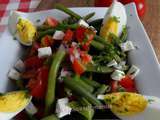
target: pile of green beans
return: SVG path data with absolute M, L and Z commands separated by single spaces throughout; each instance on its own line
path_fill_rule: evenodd
M 65 58 L 66 52 L 66 51 L 59 49 L 54 56 L 53 59 L 50 70 L 49 75 L 48 81 L 48 85 L 46 94 L 45 103 L 45 114 L 48 115 L 51 110 L 53 106 L 53 104 L 55 100 L 55 93 L 56 79 L 57 75 L 60 65 L 63 60 L 64 56 Z

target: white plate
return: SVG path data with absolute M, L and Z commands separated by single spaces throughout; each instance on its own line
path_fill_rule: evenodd
M 159 64 L 154 51 L 147 34 L 146 33 L 142 24 L 139 19 L 137 14 L 135 5 L 133 3 L 131 4 L 126 5 L 126 8 L 128 20 L 127 26 L 129 27 L 129 34 L 128 39 L 132 41 L 136 45 L 138 49 L 130 52 L 128 56 L 129 56 L 129 61 L 137 66 L 141 69 L 140 73 L 136 78 L 136 82 L 138 89 L 142 94 L 160 97 L 160 75 Z M 24 49 L 18 42 L 18 41 L 13 40 L 13 36 L 9 33 L 8 28 L 2 36 L 0 42 L 0 77 L 1 84 L 0 85 L 0 92 L 4 92 L 13 89 L 11 82 L 7 79 L 7 74 L 10 68 L 12 68 L 16 61 L 20 58 L 23 53 Z M 67 17 L 67 15 L 59 11 L 55 10 L 50 10 L 46 11 L 31 13 L 19 13 L 20 16 L 30 19 L 33 23 L 37 24 L 36 20 L 40 19 L 40 24 L 44 21 L 47 16 L 53 16 L 59 20 L 61 20 Z M 85 15 L 89 12 L 96 12 L 95 18 L 91 19 L 103 18 L 104 15 L 107 9 L 108 8 L 99 8 L 91 7 L 89 8 L 72 8 L 74 11 L 81 15 Z

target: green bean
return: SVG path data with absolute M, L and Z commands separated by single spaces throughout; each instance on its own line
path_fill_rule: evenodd
M 110 44 L 107 42 L 108 41 L 103 38 L 97 35 L 95 35 L 94 38 L 95 41 L 102 43 L 106 45 Z
M 86 67 L 86 71 L 89 72 L 102 73 L 109 73 L 113 72 L 113 68 L 111 68 L 104 66 L 99 66 L 91 65 L 87 65 Z
M 91 12 L 93 13 L 90 13 L 83 17 L 84 20 L 86 21 L 93 17 L 95 14 L 95 12 Z
M 101 84 L 93 80 L 89 80 L 89 79 L 83 77 L 82 80 L 87 84 L 96 88 L 100 87 L 101 85 Z
M 122 33 L 120 37 L 120 38 L 123 43 L 126 39 L 127 41 L 127 35 L 128 37 L 127 31 L 127 27 L 124 27 Z
M 56 30 L 65 30 L 70 28 L 71 29 L 76 29 L 78 26 L 78 24 L 59 24 L 58 26 L 54 28 L 49 28 L 49 27 L 47 28 L 49 29 L 45 28 L 44 29 L 44 30 L 46 31 L 40 31 L 38 33 L 38 40 L 45 36 L 46 35 L 53 35 Z M 42 28 L 40 28 L 42 29 L 44 28 Z M 45 30 L 45 29 L 47 29 L 47 30 Z
M 94 96 L 89 92 L 87 91 L 78 84 L 77 83 L 76 81 L 78 81 L 73 78 L 64 78 L 64 83 L 66 86 L 67 87 L 72 90 L 72 92 L 76 94 L 85 98 L 87 99 L 85 100 L 87 100 L 94 105 L 102 105 L 102 103 Z
M 69 15 L 79 20 L 80 19 L 82 19 L 82 17 L 68 8 L 64 6 L 61 4 L 56 4 L 55 7 L 56 9 L 60 10 Z
M 53 114 L 51 115 L 41 119 L 42 120 L 59 120 L 59 118 L 55 115 Z
M 49 29 L 45 31 L 39 32 L 38 31 L 38 35 L 37 39 L 39 40 L 46 35 L 53 35 L 55 31 L 55 29 L 51 28 L 53 29 Z
M 89 92 L 92 93 L 94 90 L 95 89 L 91 86 L 87 84 L 81 79 L 76 77 L 75 79 L 77 80 L 77 84 L 78 84 Z
M 105 84 L 101 85 L 101 87 L 97 89 L 97 91 L 93 94 L 96 96 L 99 94 L 104 94 L 107 90 L 109 86 L 107 85 L 103 85 Z
M 104 50 L 105 46 L 101 43 L 94 40 L 92 40 L 91 45 L 98 50 Z
M 51 26 L 43 25 L 37 27 L 37 31 L 43 31 L 53 28 Z
M 78 26 L 78 24 L 74 23 L 76 24 L 60 24 L 54 29 L 60 30 L 70 29 L 68 28 L 72 29 L 76 29 Z
M 57 73 L 59 69 L 61 63 L 66 54 L 67 53 L 63 50 L 61 50 L 59 49 L 54 56 L 53 59 L 50 70 L 49 75 L 48 81 L 48 85 L 46 94 L 45 103 L 45 112 L 47 116 L 48 114 L 52 108 L 54 106 L 52 106 L 55 100 L 55 89 L 56 81 Z

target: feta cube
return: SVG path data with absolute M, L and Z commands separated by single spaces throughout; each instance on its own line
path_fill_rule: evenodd
M 21 77 L 19 76 L 21 76 L 19 72 L 12 68 L 12 70 L 11 68 L 8 74 L 8 78 L 15 80 L 19 80 Z
M 119 81 L 125 77 L 125 73 L 124 72 L 119 70 L 115 70 L 111 75 L 111 77 L 114 81 L 115 80 Z
M 108 67 L 112 67 L 117 66 L 117 64 L 116 60 L 113 59 L 112 61 L 107 64 Z
M 68 98 L 62 98 L 57 100 L 56 108 L 56 112 L 58 117 L 61 118 L 65 116 L 70 114 L 72 109 L 67 105 L 69 101 Z
M 81 18 L 78 22 L 78 25 L 86 27 L 89 27 L 89 24 L 82 19 Z
M 51 47 L 42 47 L 44 48 L 39 48 L 38 51 L 38 56 L 39 58 L 48 57 L 52 55 L 52 51 Z
M 68 76 L 72 75 L 71 74 L 71 72 L 66 70 L 67 69 L 63 68 L 62 69 L 60 73 L 60 76 L 58 78 L 61 82 L 63 79 L 63 77 Z
M 53 39 L 58 40 L 62 40 L 65 35 L 66 34 L 62 31 L 57 30 L 54 34 L 53 37 Z
M 123 52 L 125 52 L 135 49 L 135 47 L 132 42 L 133 41 L 127 41 L 124 43 L 120 44 L 120 46 Z
M 115 68 L 119 70 L 123 70 L 123 69 L 126 65 L 126 61 L 121 61 L 120 63 L 114 66 Z
M 25 109 L 29 114 L 34 115 L 36 113 L 37 113 L 38 110 L 37 109 L 31 101 Z
M 140 70 L 137 66 L 133 65 L 132 65 L 128 72 L 126 73 L 131 76 L 132 80 L 133 79 L 139 74 Z
M 99 95 L 98 94 L 97 99 L 102 100 L 106 99 L 105 98 L 105 96 L 103 95 Z
M 14 67 L 20 72 L 23 72 L 25 69 L 25 64 L 24 63 L 20 58 L 16 63 Z

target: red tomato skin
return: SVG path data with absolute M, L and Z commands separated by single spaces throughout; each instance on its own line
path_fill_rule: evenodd
M 114 0 L 95 0 L 95 6 L 98 7 L 107 7 L 111 5 L 113 1 Z
M 127 92 L 136 92 L 137 90 L 136 89 L 134 80 L 130 78 L 132 77 L 129 76 L 127 76 L 120 81 L 119 82 L 120 85 L 125 88 Z
M 76 38 L 78 42 L 82 42 L 85 37 L 85 34 L 84 34 L 86 30 L 86 28 L 80 26 L 80 28 L 79 26 L 76 30 Z
M 65 35 L 63 39 L 65 41 L 71 41 L 73 37 L 74 33 L 72 30 L 68 29 L 65 33 Z
M 85 71 L 85 67 L 81 64 L 79 60 L 75 59 L 74 60 L 72 64 L 73 69 L 76 74 L 80 75 L 84 73 Z
M 28 86 L 31 92 L 31 95 L 36 98 L 39 99 L 43 99 L 45 96 L 47 88 L 48 80 L 49 68 L 45 66 L 44 66 L 38 69 L 38 71 L 37 78 L 35 79 L 31 79 L 29 82 Z
M 88 39 L 87 42 L 82 45 L 83 50 L 88 51 L 91 43 L 94 37 L 94 35 L 92 34 L 90 34 Z
M 58 24 L 59 23 L 58 20 L 54 19 L 56 18 L 51 17 L 47 17 L 46 22 L 45 20 L 45 24 L 46 24 L 52 27 L 56 27 Z
M 37 51 L 41 46 L 39 43 L 35 42 L 34 42 L 32 46 L 31 50 L 28 56 L 34 56 L 37 52 Z
M 41 40 L 41 46 L 46 47 L 51 46 L 53 44 L 53 40 L 51 36 L 48 35 L 44 36 Z
M 145 0 L 135 0 L 135 2 L 137 9 L 138 15 L 141 17 L 143 17 L 145 13 L 146 9 L 146 5 Z
M 83 64 L 86 64 L 92 61 L 92 56 L 91 56 L 83 51 L 80 52 L 81 59 Z
M 38 56 L 34 56 L 27 58 L 24 62 L 26 70 L 27 69 L 34 68 L 38 68 L 42 66 L 43 65 L 43 61 L 45 60 L 38 58 Z
M 111 91 L 113 92 L 117 92 L 118 86 L 118 81 L 112 80 L 110 86 L 111 84 Z

